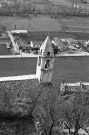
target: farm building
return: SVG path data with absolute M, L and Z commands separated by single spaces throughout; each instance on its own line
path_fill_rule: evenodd
M 61 51 L 67 50 L 67 45 L 64 44 L 59 38 L 55 37 L 56 38 L 53 38 L 52 42 L 56 47 L 57 45 L 58 50 Z
M 25 44 L 21 38 L 17 38 L 19 39 L 15 39 L 15 41 L 17 44 L 19 48 L 19 50 L 25 51 L 24 52 L 28 50 L 28 52 L 30 48 L 26 43 Z

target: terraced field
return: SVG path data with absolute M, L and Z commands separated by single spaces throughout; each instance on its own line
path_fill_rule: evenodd
M 75 17 L 68 17 L 64 18 L 64 17 L 58 19 L 59 21 L 60 22 L 68 26 L 68 30 L 66 31 L 70 31 L 73 32 L 71 31 L 80 32 L 85 32 L 85 33 L 89 32 L 89 17 L 79 17 L 73 16 Z
M 64 80 L 67 82 L 73 82 L 82 81 L 89 82 L 89 70 L 88 66 L 89 68 L 89 64 L 88 60 L 89 62 L 89 57 L 84 56 L 82 57 L 64 57 L 56 58 L 54 67 L 53 80 L 54 84 L 58 86 L 58 84 L 59 84 Z
M 7 58 L 5 59 L 1 58 L 0 61 L 0 77 L 7 76 L 21 75 L 34 74 L 35 74 L 36 70 L 36 58 L 10 58 L 12 59 Z

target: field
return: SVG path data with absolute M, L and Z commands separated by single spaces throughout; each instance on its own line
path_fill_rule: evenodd
M 32 59 L 34 58 L 16 58 L 12 59 L 14 58 L 8 59 L 10 58 L 6 59 L 8 58 L 4 59 L 0 59 L 0 67 L 1 73 L 0 71 L 0 76 L 10 76 L 14 75 L 12 76 L 16 75 L 20 75 L 31 74 L 35 74 L 36 70 L 35 72 L 36 64 L 36 58 Z
M 72 16 L 74 17 L 67 16 L 65 17 L 61 17 L 58 19 L 56 20 L 60 20 L 58 21 L 68 26 L 68 30 L 66 31 L 73 31 L 77 32 L 75 31 L 84 32 L 89 32 L 89 17 L 80 17 Z
M 50 0 L 57 5 L 63 5 L 72 6 L 73 1 L 71 0 Z M 77 3 L 82 3 L 82 0 L 77 0 Z
M 67 82 L 71 82 L 84 81 L 89 82 L 89 57 L 83 56 L 81 57 L 59 57 L 55 59 L 54 69 L 53 76 L 53 81 L 52 79 L 53 84 L 59 87 L 59 85 L 64 79 Z M 0 76 L 7 76 L 18 75 L 31 74 L 35 74 L 36 72 L 36 68 L 37 58 L 19 58 L 14 59 L 0 59 Z
M 64 79 L 65 81 L 66 82 L 73 82 L 82 81 L 89 82 L 89 65 L 88 60 L 89 62 L 89 57 L 83 56 L 85 57 L 64 57 L 56 58 L 54 67 L 53 80 L 53 81 L 55 85 L 59 85 Z
M 55 19 L 51 18 L 48 16 L 47 15 L 43 17 L 43 16 L 38 15 L 38 17 L 25 18 L 23 17 L 14 17 L 0 16 L 0 23 L 4 25 L 5 26 L 7 30 L 14 30 L 16 25 L 16 29 L 19 29 L 31 31 L 54 31 L 52 32 L 56 31 L 63 32 L 64 30 L 64 29 L 68 31 L 78 31 L 79 29 L 79 32 L 89 32 L 89 17 L 77 17 L 73 16 L 75 17 L 71 16 L 73 17 L 67 16 L 59 16 Z
M 6 17 L 0 16 L 0 23 L 4 25 L 7 29 L 8 30 L 13 30 L 15 29 L 15 25 L 16 25 L 16 29 L 28 30 L 29 31 L 33 30 L 38 31 L 48 31 L 46 30 L 51 31 L 49 30 L 54 31 L 62 31 L 62 24 L 57 21 L 57 20 L 50 18 L 33 18 L 29 19 L 31 18 L 16 17 L 8 17 L 4 16 Z

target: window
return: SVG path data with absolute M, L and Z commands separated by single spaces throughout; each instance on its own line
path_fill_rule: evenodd
M 50 60 L 48 58 L 45 64 L 45 68 L 48 69 L 50 65 Z
M 39 56 L 38 62 L 38 66 L 40 66 L 41 62 L 41 57 Z
M 47 56 L 50 56 L 50 52 L 47 52 Z
M 42 51 L 41 49 L 41 53 L 42 55 Z

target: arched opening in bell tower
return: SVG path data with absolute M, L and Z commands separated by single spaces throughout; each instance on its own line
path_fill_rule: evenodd
M 50 56 L 50 52 L 47 52 L 47 56 Z
M 48 69 L 50 66 L 50 61 L 51 60 L 47 59 L 45 64 L 45 68 Z
M 41 57 L 39 55 L 38 60 L 38 66 L 42 65 L 41 64 Z

